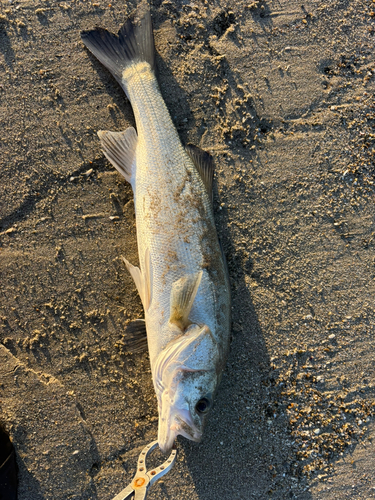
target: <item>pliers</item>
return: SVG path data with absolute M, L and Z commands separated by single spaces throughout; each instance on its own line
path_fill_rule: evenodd
M 146 462 L 147 456 L 158 446 L 158 441 L 153 441 L 145 447 L 139 455 L 136 474 L 130 484 L 111 500 L 127 500 L 133 498 L 133 500 L 145 500 L 149 488 L 172 468 L 175 462 L 177 454 L 177 451 L 174 447 L 169 457 L 163 464 L 149 471 L 146 468 Z

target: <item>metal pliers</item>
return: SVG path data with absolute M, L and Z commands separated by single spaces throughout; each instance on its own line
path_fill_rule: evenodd
M 148 472 L 146 468 L 146 457 L 158 446 L 158 441 L 153 441 L 143 449 L 139 456 L 137 467 L 137 471 L 131 483 L 111 500 L 126 500 L 131 499 L 133 494 L 134 494 L 133 500 L 145 500 L 149 488 L 172 468 L 175 462 L 177 454 L 177 450 L 173 449 L 168 459 L 161 465 Z

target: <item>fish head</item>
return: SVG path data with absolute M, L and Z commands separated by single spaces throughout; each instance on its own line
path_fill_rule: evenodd
M 177 436 L 181 435 L 191 440 L 200 442 L 206 418 L 213 404 L 213 399 L 220 377 L 219 369 L 220 363 L 220 356 L 219 347 L 208 327 L 194 324 L 189 326 L 185 332 L 167 345 L 157 358 L 154 380 L 159 406 L 158 444 L 163 452 L 169 452 Z

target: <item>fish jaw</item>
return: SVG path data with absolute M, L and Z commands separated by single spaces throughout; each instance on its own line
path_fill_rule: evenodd
M 206 416 L 212 405 L 213 395 L 216 391 L 219 379 L 217 368 L 220 357 L 218 347 L 208 327 L 206 326 L 191 325 L 182 335 L 170 343 L 160 354 L 156 363 L 156 369 L 154 375 L 154 382 L 159 404 L 159 418 L 158 441 L 161 451 L 168 452 L 172 447 L 175 439 L 179 435 L 193 441 L 199 442 L 202 437 Z M 202 400 L 207 407 L 205 411 L 201 411 Z
M 169 453 L 173 446 L 174 442 L 178 435 L 180 435 L 192 441 L 199 442 L 202 437 L 202 431 L 196 428 L 192 420 L 187 403 L 185 408 L 178 408 L 172 405 L 169 399 L 169 395 L 166 390 L 162 397 L 162 404 L 159 415 L 158 438 L 158 443 L 160 448 L 163 453 Z

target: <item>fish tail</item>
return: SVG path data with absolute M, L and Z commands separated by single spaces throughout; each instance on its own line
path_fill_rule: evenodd
M 119 31 L 117 36 L 111 33 L 105 29 L 101 28 L 81 32 L 81 39 L 85 45 L 96 57 L 114 76 L 119 83 L 123 86 L 124 80 L 123 76 L 125 69 L 140 62 L 147 62 L 153 71 L 155 67 L 155 52 L 153 32 L 150 11 L 148 10 L 138 23 L 134 18 L 129 18 Z

